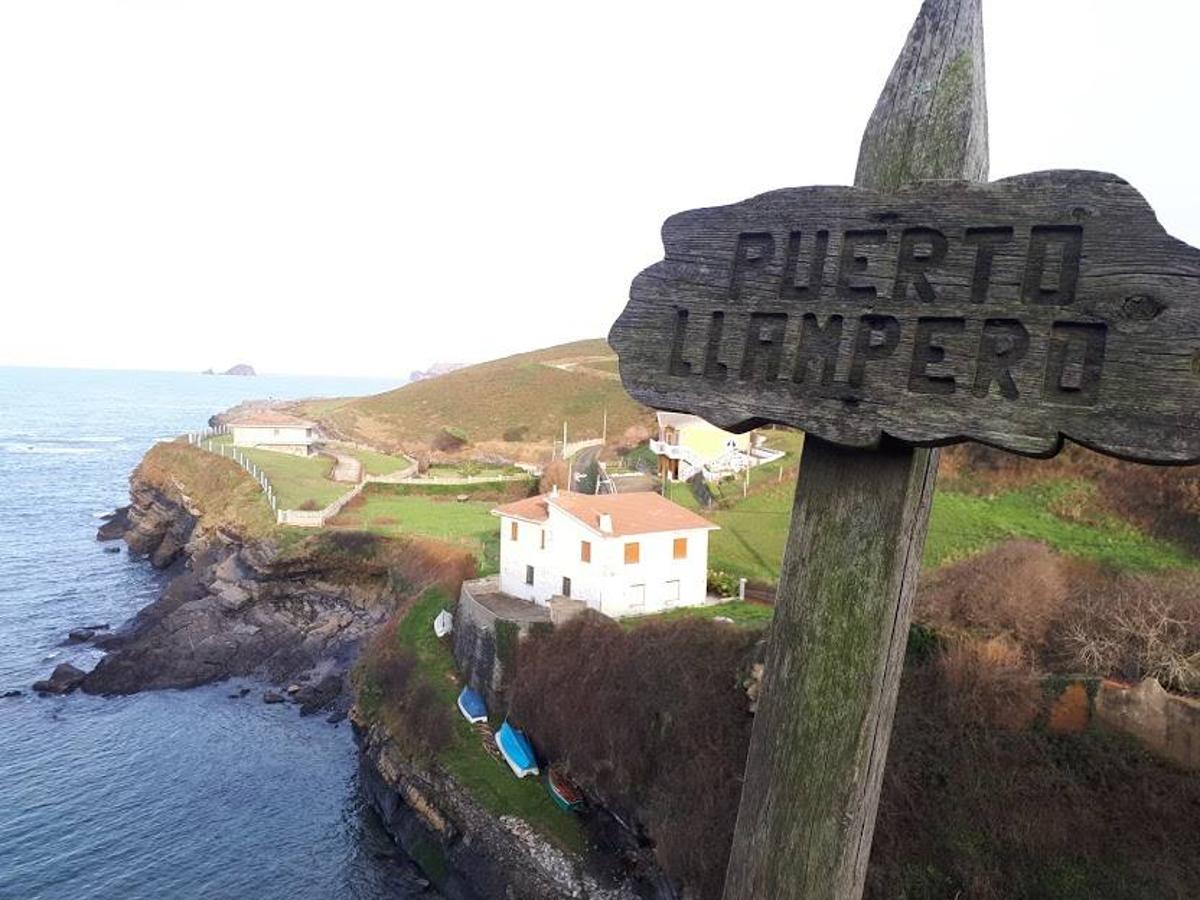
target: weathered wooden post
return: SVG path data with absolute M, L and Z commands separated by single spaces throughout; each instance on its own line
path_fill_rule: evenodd
M 1200 252 L 1168 236 L 1139 192 L 1115 176 L 1098 172 L 1048 171 L 989 183 L 981 0 L 926 0 L 866 128 L 854 186 L 778 190 L 731 206 L 679 213 L 662 228 L 666 258 L 639 275 L 610 337 L 629 393 L 651 407 L 695 413 L 734 431 L 776 421 L 807 432 L 725 890 L 725 900 L 854 899 L 862 894 L 937 466 L 937 446 L 970 439 L 1031 456 L 1052 456 L 1067 437 L 1102 453 L 1155 464 L 1200 460 Z

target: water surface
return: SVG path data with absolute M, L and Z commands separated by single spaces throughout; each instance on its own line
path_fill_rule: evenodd
M 167 373 L 0 368 L 0 691 L 22 689 L 26 696 L 0 700 L 0 898 L 27 900 L 126 898 L 283 898 L 290 900 L 411 896 L 411 869 L 402 861 L 384 858 L 395 851 L 359 798 L 354 747 L 348 727 L 298 717 L 294 706 L 266 706 L 250 681 L 111 699 L 75 695 L 50 699 L 30 695 L 28 686 L 65 660 L 89 669 L 99 655 L 91 649 L 61 646 L 68 629 L 97 622 L 118 625 L 157 595 L 163 578 L 142 561 L 105 553 L 94 537 L 99 515 L 127 502 L 129 473 L 154 440 L 203 427 L 209 415 L 244 399 L 351 395 L 384 391 L 398 383 L 375 380 L 283 377 L 236 378 Z M 245 683 L 256 691 L 244 700 L 228 700 L 231 687 Z

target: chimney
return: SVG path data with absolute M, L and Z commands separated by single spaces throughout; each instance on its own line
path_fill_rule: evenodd
M 613 524 L 611 515 L 607 513 L 601 513 L 599 516 L 599 529 L 602 533 L 609 534 L 613 534 Z

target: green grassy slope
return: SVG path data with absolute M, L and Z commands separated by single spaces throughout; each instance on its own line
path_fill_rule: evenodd
M 1039 540 L 1062 553 L 1107 564 L 1119 569 L 1152 570 L 1195 566 L 1198 560 L 1177 546 L 1149 535 L 1113 513 L 1098 509 L 1079 516 L 1070 500 L 1079 494 L 1094 494 L 1088 483 L 1072 478 L 1061 478 L 983 496 L 939 489 L 934 500 L 924 558 L 926 569 L 972 556 L 1012 537 Z M 786 476 L 781 482 L 759 486 L 743 500 L 737 491 L 726 491 L 728 505 L 702 513 L 722 527 L 710 537 L 710 568 L 773 583 L 777 581 L 790 518 L 795 482 Z M 686 486 L 672 484 L 670 496 L 678 502 L 697 508 Z
M 587 340 L 522 354 L 472 366 L 375 396 L 300 407 L 299 411 L 327 423 L 341 433 L 379 447 L 421 449 L 443 428 L 460 429 L 472 444 L 499 441 L 543 444 L 561 436 L 563 421 L 567 420 L 569 440 L 600 435 L 605 409 L 608 415 L 608 435 L 619 436 L 631 425 L 653 425 L 653 414 L 631 399 L 615 374 L 615 355 L 603 340 Z

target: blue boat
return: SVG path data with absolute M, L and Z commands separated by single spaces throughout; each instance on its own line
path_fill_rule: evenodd
M 531 744 L 522 732 L 512 727 L 506 720 L 495 735 L 498 748 L 507 763 L 518 778 L 522 778 L 528 775 L 538 775 L 539 771 Z
M 477 692 L 468 686 L 462 689 L 457 701 L 458 708 L 464 717 L 473 724 L 487 721 L 487 713 L 484 698 Z

